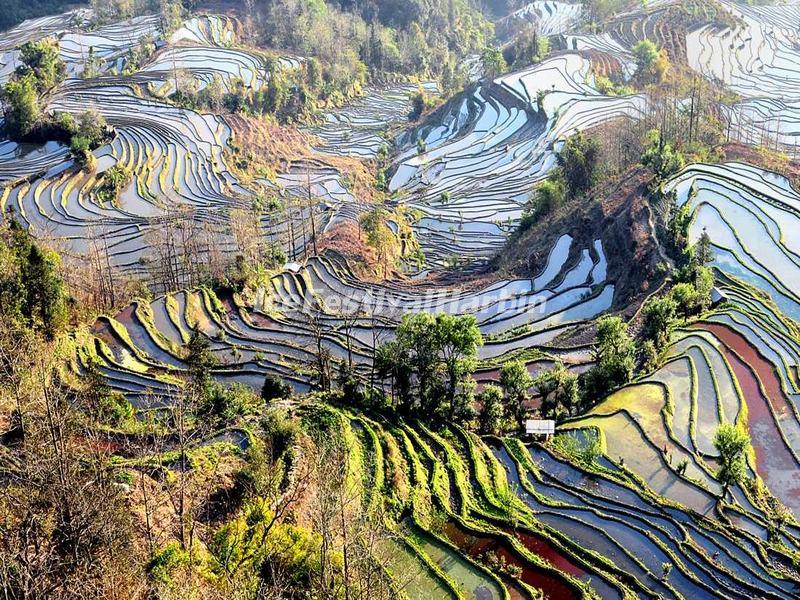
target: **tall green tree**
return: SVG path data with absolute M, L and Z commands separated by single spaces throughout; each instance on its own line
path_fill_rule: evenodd
M 22 309 L 31 323 L 40 328 L 48 337 L 53 338 L 66 322 L 67 317 L 66 300 L 66 295 L 63 282 L 58 273 L 60 259 L 56 253 L 45 249 L 36 244 L 31 244 L 27 254 L 21 264 L 21 272 L 25 293 Z
M 495 385 L 490 384 L 484 388 L 479 397 L 481 408 L 479 414 L 479 419 L 482 433 L 493 435 L 497 434 L 502 430 L 502 426 L 505 414 L 503 403 L 503 393 L 502 389 Z
M 668 342 L 670 333 L 674 324 L 678 304 L 671 295 L 667 295 L 649 300 L 646 304 L 643 311 L 644 325 L 644 334 L 658 346 L 663 346 Z
M 4 127 L 7 134 L 14 139 L 20 139 L 29 134 L 41 116 L 41 112 L 35 78 L 32 73 L 9 81 L 2 90 L 2 97 L 4 113 Z
M 711 263 L 714 259 L 711 239 L 705 228 L 704 228 L 697 242 L 693 247 L 692 252 L 693 260 L 696 265 L 704 267 Z
M 477 350 L 483 341 L 474 316 L 457 317 L 445 314 L 418 313 L 405 315 L 396 332 L 396 339 L 379 348 L 375 359 L 379 374 L 391 378 L 394 392 L 397 396 L 403 409 L 407 411 L 419 410 L 433 418 L 442 418 L 459 421 L 471 418 L 473 395 L 475 383 L 471 376 L 477 362 Z
M 577 376 L 571 372 L 559 360 L 553 368 L 545 371 L 537 376 L 534 380 L 534 385 L 541 395 L 541 415 L 547 418 L 557 418 L 571 414 L 578 404 L 579 400 L 579 389 Z
M 505 394 L 506 410 L 514 419 L 520 432 L 524 429 L 527 412 L 526 404 L 530 398 L 530 389 L 535 384 L 525 364 L 519 360 L 507 362 L 502 366 L 500 372 L 500 384 Z
M 635 363 L 635 344 L 627 330 L 627 326 L 621 318 L 616 316 L 606 316 L 598 320 L 595 341 L 592 349 L 592 353 L 595 364 L 584 376 L 583 380 L 584 388 L 587 400 L 594 401 L 600 400 L 613 390 L 629 382 L 633 375 Z
M 185 355 L 185 361 L 189 377 L 189 381 L 193 391 L 197 394 L 198 398 L 204 397 L 209 390 L 211 382 L 211 372 L 217 361 L 211 349 L 211 344 L 207 338 L 195 330 L 192 334 L 189 341 L 184 347 Z
M 600 147 L 597 140 L 585 136 L 581 131 L 568 138 L 561 150 L 557 155 L 557 162 L 563 174 L 567 195 L 570 199 L 580 197 L 596 184 L 598 177 L 598 166 Z
M 477 349 L 484 343 L 474 315 L 469 315 L 458 317 L 443 313 L 436 316 L 436 331 L 445 373 L 445 398 L 449 408 L 449 419 L 462 420 L 470 415 L 475 383 L 471 376 L 477 366 Z
M 643 85 L 658 83 L 663 82 L 671 67 L 667 53 L 664 49 L 660 49 L 652 42 L 648 40 L 642 40 L 633 47 L 632 51 L 637 68 L 635 76 L 638 82 Z
M 492 46 L 488 46 L 481 52 L 481 60 L 485 76 L 489 79 L 494 79 L 501 74 L 507 71 L 508 66 L 501 50 L 498 48 Z
M 740 428 L 730 423 L 724 423 L 717 429 L 712 443 L 719 454 L 719 467 L 716 473 L 716 478 L 723 485 L 721 497 L 725 497 L 731 485 L 740 484 L 746 478 L 746 455 L 752 445 L 747 433 Z

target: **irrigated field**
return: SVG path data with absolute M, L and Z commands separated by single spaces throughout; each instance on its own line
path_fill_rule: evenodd
M 671 270 L 657 198 L 670 198 L 689 215 L 688 242 L 710 237 L 716 301 L 712 308 L 678 324 L 658 353 L 656 366 L 639 375 L 586 412 L 566 414 L 555 441 L 542 444 L 510 437 L 480 436 L 456 424 L 432 425 L 379 411 L 318 403 L 319 397 L 290 405 L 295 417 L 328 416 L 347 442 L 348 466 L 359 479 L 361 503 L 383 515 L 395 536 L 385 544 L 391 559 L 384 572 L 409 599 L 632 598 L 798 598 L 800 588 L 800 193 L 786 176 L 743 162 L 692 162 L 649 186 L 640 165 L 613 192 L 637 194 L 638 212 L 621 235 L 618 216 L 633 205 L 587 195 L 555 209 L 553 223 L 529 253 L 525 268 L 490 271 L 529 210 L 534 188 L 565 168 L 557 158 L 575 133 L 618 132 L 661 113 L 663 98 L 646 86 L 633 94 L 636 45 L 653 40 L 682 71 L 731 93 L 712 111 L 723 138 L 787 153 L 774 161 L 788 163 L 800 137 L 800 3 L 749 6 L 728 0 L 650 1 L 590 25 L 585 3 L 537 0 L 497 21 L 497 41 L 507 49 L 529 24 L 556 49 L 540 62 L 490 78 L 473 77 L 463 90 L 443 99 L 444 87 L 423 77 L 378 77 L 350 99 L 328 98 L 306 122 L 279 123 L 277 117 L 225 105 L 235 93 L 266 94 L 271 79 L 308 72 L 311 57 L 243 43 L 245 21 L 234 14 L 193 14 L 166 37 L 156 14 L 89 28 L 88 8 L 25 22 L 0 36 L 0 85 L 12 79 L 25 41 L 54 37 L 67 77 L 45 95 L 45 114 L 96 112 L 111 126 L 111 138 L 92 151 L 91 167 L 81 166 L 65 142 L 29 143 L 0 139 L 0 206 L 35 237 L 52 243 L 71 264 L 99 262 L 121 279 L 148 283 L 153 294 L 105 314 L 72 334 L 66 380 L 98 370 L 144 416 L 173 403 L 190 375 L 187 346 L 195 333 L 210 344 L 215 381 L 259 389 L 269 374 L 279 377 L 298 395 L 314 392 L 322 355 L 334 365 L 349 365 L 360 384 L 387 394 L 390 387 L 376 375 L 376 354 L 408 313 L 474 315 L 483 340 L 475 373 L 479 390 L 499 379 L 502 364 L 519 357 L 533 375 L 562 361 L 571 373 L 584 373 L 598 357 L 591 340 L 597 318 L 614 310 L 638 326 L 641 300 L 670 285 Z M 249 235 L 284 252 L 278 268 L 262 273 L 257 289 L 238 290 L 227 280 L 212 291 L 213 266 L 242 253 L 244 235 L 232 216 L 259 207 Z M 406 250 L 419 244 L 425 261 L 398 260 L 378 278 L 376 264 L 346 251 L 376 243 L 361 227 L 377 207 L 385 212 L 387 236 Z M 728 422 L 750 435 L 746 478 L 723 496 L 714 433 Z M 250 444 L 245 431 L 224 429 L 200 445 L 221 441 L 245 450 Z M 131 176 L 112 199 L 106 194 L 110 175 L 120 170 Z M 694 96 L 674 102 L 676 120 L 694 109 Z M 141 64 L 133 60 L 144 41 L 154 46 Z M 178 257 L 180 252 L 202 257 L 203 269 Z M 205 104 L 180 101 L 185 96 L 219 98 Z M 409 122 L 409 113 L 425 101 L 418 121 Z M 721 141 L 703 160 L 724 154 Z M 603 452 L 586 458 L 596 438 Z

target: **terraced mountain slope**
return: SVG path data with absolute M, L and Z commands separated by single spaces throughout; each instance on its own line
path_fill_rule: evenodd
M 499 365 L 518 356 L 534 374 L 560 360 L 576 373 L 592 365 L 591 324 L 608 311 L 637 316 L 640 304 L 665 279 L 657 264 L 669 262 L 657 236 L 656 214 L 642 169 L 581 206 L 559 211 L 496 261 L 518 224 L 532 189 L 552 173 L 566 138 L 606 124 L 639 120 L 649 109 L 646 94 L 606 95 L 598 91 L 597 74 L 631 77 L 636 67 L 632 49 L 642 39 L 656 39 L 677 60 L 742 97 L 720 111 L 732 138 L 788 149 L 795 145 L 798 3 L 752 7 L 725 1 L 655 1 L 616 16 L 589 34 L 581 3 L 536 1 L 499 21 L 500 43 L 528 22 L 563 48 L 538 64 L 470 85 L 413 125 L 406 124 L 414 92 L 438 93 L 435 82 L 378 84 L 297 131 L 308 148 L 291 160 L 270 156 L 273 173 L 241 166 L 241 139 L 265 133 L 244 116 L 183 109 L 169 98 L 180 87 L 262 90 L 272 74 L 306 68 L 307 58 L 240 45 L 241 22 L 232 15 L 195 15 L 164 40 L 155 15 L 85 31 L 85 10 L 28 22 L 0 36 L 0 83 L 13 73 L 21 42 L 55 35 L 69 76 L 48 98 L 48 110 L 76 114 L 92 107 L 114 127 L 114 139 L 94 151 L 95 169 L 78 169 L 65 145 L 53 142 L 37 147 L 0 141 L 0 203 L 36 236 L 61 241 L 67 257 L 85 257 L 102 242 L 119 274 L 146 280 L 161 268 L 161 233 L 175 227 L 198 254 L 235 252 L 229 215 L 268 192 L 297 205 L 295 213 L 261 215 L 259 235 L 281 241 L 289 259 L 253 294 L 194 287 L 173 289 L 114 311 L 72 335 L 69 375 L 83 376 L 96 364 L 112 390 L 122 393 L 142 414 L 171 404 L 187 380 L 187 344 L 195 332 L 210 343 L 216 381 L 259 389 L 267 375 L 278 375 L 299 394 L 314 391 L 314 366 L 323 354 L 336 364 L 352 364 L 359 379 L 381 388 L 374 369 L 376 348 L 392 339 L 403 314 L 421 311 L 475 316 L 484 340 L 475 377 L 481 385 L 499 380 Z M 791 598 L 800 596 L 800 411 L 800 194 L 785 177 L 745 163 L 691 164 L 663 184 L 663 191 L 691 212 L 690 241 L 710 235 L 717 288 L 723 301 L 697 321 L 682 323 L 664 350 L 661 364 L 587 412 L 560 425 L 558 442 L 542 445 L 476 435 L 450 423 L 435 431 L 421 422 L 308 402 L 292 408 L 308 419 L 331 414 L 347 440 L 351 468 L 362 480 L 361 502 L 392 512 L 388 525 L 395 532 L 387 574 L 409 598 Z M 377 189 L 362 195 L 341 161 L 372 169 L 379 159 L 388 164 L 386 208 L 406 208 L 427 260 L 424 270 L 379 281 L 362 277 L 354 264 L 336 250 L 316 251 L 317 237 L 343 231 L 361 244 L 359 217 L 373 207 Z M 747 481 L 722 498 L 713 433 L 724 422 L 738 423 L 752 438 Z M 98 194 L 106 175 L 116 165 L 133 175 L 115 203 Z M 140 69 L 126 62 L 142 35 L 151 37 L 159 48 Z M 96 78 L 82 78 L 89 46 L 100 61 Z M 244 449 L 250 443 L 231 430 L 220 434 Z M 603 456 L 582 454 L 596 436 Z M 176 288 L 186 283 L 177 264 Z
M 414 579 L 414 592 L 432 597 L 447 597 L 442 587 L 470 598 L 528 598 L 533 588 L 551 598 L 693 597 L 788 598 L 796 594 L 796 585 L 785 570 L 787 555 L 765 548 L 766 528 L 758 515 L 734 515 L 747 526 L 736 532 L 718 527 L 716 520 L 678 508 L 627 469 L 607 462 L 588 467 L 578 466 L 540 446 L 524 446 L 516 440 L 481 439 L 454 426 L 437 433 L 419 423 L 395 424 L 376 416 L 368 417 L 345 412 L 341 414 L 365 487 L 365 500 L 371 503 L 382 497 L 393 497 L 409 506 L 399 530 L 414 560 L 402 559 L 404 569 L 420 558 L 430 566 Z M 666 577 L 662 575 L 662 563 L 675 565 Z M 519 575 L 512 579 L 507 575 L 512 565 Z M 492 555 L 505 559 L 501 562 L 487 559 Z
M 350 273 L 347 263 L 332 256 L 313 259 L 300 269 L 275 275 L 261 297 L 248 304 L 237 297 L 221 299 L 206 289 L 172 294 L 130 307 L 114 317 L 100 318 L 86 344 L 84 361 L 98 355 L 113 387 L 138 397 L 143 402 L 168 401 L 169 387 L 184 368 L 182 347 L 196 329 L 212 340 L 212 348 L 221 366 L 217 369 L 219 377 L 257 386 L 267 372 L 280 374 L 296 384 L 299 390 L 308 390 L 310 376 L 302 366 L 314 363 L 318 336 L 336 361 L 353 360 L 358 370 L 369 378 L 376 346 L 390 339 L 403 314 L 412 311 L 444 312 L 475 315 L 486 340 L 479 357 L 489 362 L 535 347 L 576 363 L 586 362 L 586 349 L 550 346 L 556 337 L 604 312 L 612 304 L 614 285 L 606 280 L 607 263 L 600 243 L 580 252 L 580 260 L 571 267 L 564 266 L 573 240 L 565 234 L 554 247 L 546 269 L 537 278 L 501 281 L 476 289 L 364 284 Z M 343 317 L 351 320 L 343 330 Z
M 566 53 L 477 87 L 472 94 L 457 97 L 432 116 L 430 122 L 400 137 L 398 144 L 409 147 L 396 158 L 389 189 L 422 214 L 416 225 L 417 234 L 429 260 L 437 264 L 452 256 L 475 261 L 484 261 L 496 254 L 518 221 L 532 185 L 545 178 L 555 164 L 555 155 L 567 137 L 579 130 L 586 130 L 617 118 L 637 118 L 645 108 L 642 96 L 610 97 L 602 95 L 594 88 L 591 61 L 578 54 Z M 416 140 L 422 140 L 426 151 L 418 152 Z
M 710 441 L 720 422 L 736 422 L 749 430 L 755 448 L 749 465 L 777 498 L 797 516 L 800 512 L 797 456 L 800 428 L 797 409 L 798 391 L 797 312 L 794 269 L 800 262 L 796 245 L 792 241 L 798 194 L 784 177 L 739 163 L 716 165 L 693 165 L 666 184 L 666 189 L 676 193 L 679 204 L 689 203 L 692 218 L 689 234 L 695 240 L 705 231 L 712 238 L 714 265 L 719 274 L 718 286 L 727 302 L 675 337 L 661 369 L 614 395 L 572 426 L 597 428 L 604 436 L 608 455 L 618 459 L 667 497 L 701 511 L 720 488 L 713 478 L 716 452 Z M 764 499 L 750 489 L 734 491 L 735 501 L 744 514 L 768 510 Z

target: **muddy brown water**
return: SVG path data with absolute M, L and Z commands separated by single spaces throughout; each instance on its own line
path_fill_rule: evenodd
M 735 374 L 748 406 L 748 425 L 756 458 L 756 469 L 768 486 L 796 516 L 800 518 L 800 467 L 783 439 L 771 408 L 779 415 L 785 414 L 791 409 L 780 385 L 780 381 L 771 364 L 759 354 L 744 336 L 722 325 L 706 323 L 701 327 L 717 337 L 723 344 L 723 351 Z M 758 380 L 762 383 L 766 396 L 759 387 Z
M 492 553 L 505 560 L 507 565 L 514 565 L 522 569 L 521 581 L 544 592 L 545 596 L 552 599 L 567 600 L 577 597 L 575 591 L 567 584 L 555 576 L 535 570 L 524 560 L 505 545 L 502 541 L 489 536 L 485 536 L 465 530 L 458 523 L 450 522 L 445 525 L 443 532 L 450 540 L 470 556 L 476 559 L 487 552 Z M 526 596 L 517 591 L 513 596 L 525 598 Z M 551 554 L 555 552 L 551 547 Z

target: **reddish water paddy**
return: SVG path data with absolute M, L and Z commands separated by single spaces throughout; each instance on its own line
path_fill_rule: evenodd
M 522 569 L 521 580 L 532 587 L 542 590 L 547 598 L 568 600 L 577 597 L 576 592 L 567 584 L 554 575 L 534 570 L 528 563 L 498 540 L 488 536 L 482 536 L 466 531 L 454 522 L 449 522 L 444 529 L 444 534 L 456 545 L 472 557 L 476 558 L 488 552 L 493 553 L 505 560 L 506 564 L 518 566 Z M 536 540 L 543 553 L 539 552 L 528 546 L 533 551 L 555 566 L 563 571 L 578 575 L 584 573 L 579 568 L 571 563 L 543 540 L 539 540 L 531 535 L 531 539 Z M 519 538 L 527 545 L 525 539 Z M 512 592 L 512 597 L 517 595 Z
M 778 378 L 772 367 L 743 336 L 723 325 L 706 323 L 700 328 L 714 334 L 723 344 L 722 349 L 735 374 L 748 407 L 748 422 L 752 443 L 756 456 L 756 469 L 771 490 L 796 516 L 800 516 L 800 467 L 780 433 L 776 420 L 776 415 L 784 415 L 791 410 L 784 395 Z M 758 381 L 763 385 L 763 393 Z

